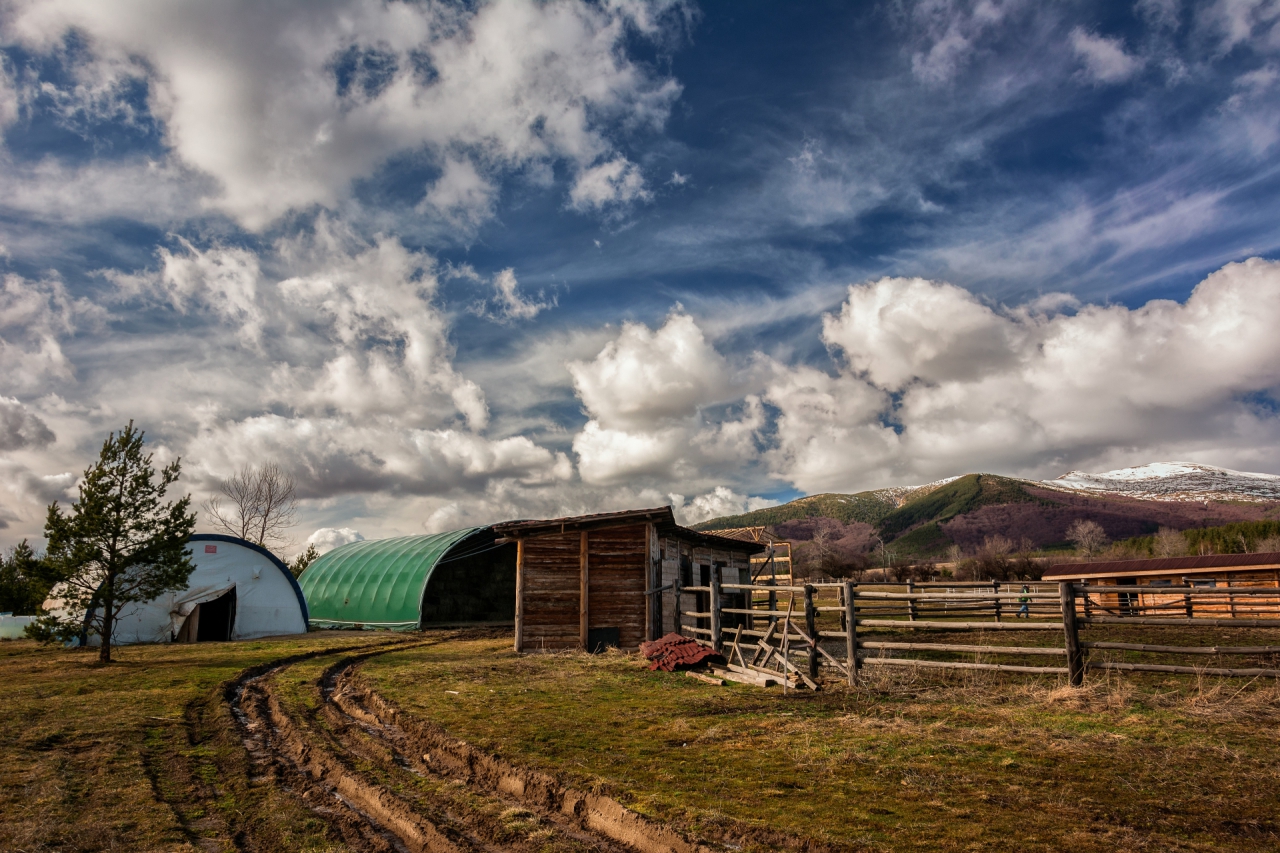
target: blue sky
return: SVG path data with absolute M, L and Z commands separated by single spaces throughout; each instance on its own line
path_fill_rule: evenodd
M 670 502 L 688 522 L 803 494 L 911 484 L 979 469 L 1035 478 L 1174 458 L 1279 473 L 1275 321 L 1280 318 L 1280 159 L 1280 4 L 1261 0 L 1090 2 L 755 3 L 607 2 L 384 3 L 368 0 L 258 4 L 11 2 L 0 5 L 0 462 L 0 541 L 38 536 L 45 503 L 66 497 L 105 434 L 134 417 L 163 458 L 179 455 L 198 499 L 239 466 L 275 460 L 295 474 L 305 499 L 295 543 L 443 529 L 462 524 Z

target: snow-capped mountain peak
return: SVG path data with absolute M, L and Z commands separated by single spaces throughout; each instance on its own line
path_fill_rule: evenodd
M 1280 500 L 1280 476 L 1260 473 L 1243 472 L 1196 463 L 1178 462 L 1161 462 L 1098 473 L 1073 471 L 1053 480 L 1044 481 L 1045 485 L 1065 490 L 1124 495 L 1136 498 L 1179 501 L 1218 500 L 1244 500 L 1261 501 Z

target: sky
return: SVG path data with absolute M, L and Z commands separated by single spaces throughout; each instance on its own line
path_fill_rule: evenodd
M 200 3 L 194 0 L 0 0 L 0 546 L 40 539 L 47 504 L 70 501 L 106 435 L 132 421 L 145 432 L 156 463 L 181 458 L 183 487 L 200 503 L 241 466 L 278 463 L 296 479 L 302 503 L 290 550 L 525 518 L 670 504 L 686 524 L 818 493 L 912 485 L 976 471 L 1039 479 L 1175 459 L 1280 474 L 1280 2 L 1269 0 L 1070 2 L 700 3 L 667 0 L 390 2 L 359 0 Z

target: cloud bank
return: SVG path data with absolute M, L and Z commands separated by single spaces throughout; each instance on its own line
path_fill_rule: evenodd
M 208 3 L 135 0 L 107 5 L 81 0 L 12 3 L 5 17 L 4 40 L 30 51 L 52 55 L 67 52 L 69 33 L 85 40 L 87 51 L 75 60 L 73 80 L 44 90 L 58 97 L 63 115 L 91 113 L 96 121 L 119 116 L 155 122 L 176 163 L 215 182 L 201 203 L 253 230 L 263 229 L 291 210 L 338 206 L 356 181 L 373 175 L 394 156 L 409 153 L 435 166 L 440 176 L 423 184 L 419 200 L 458 227 L 471 228 L 490 216 L 500 176 L 523 171 L 536 180 L 554 164 L 564 164 L 575 176 L 568 199 L 573 207 L 597 209 L 646 197 L 646 179 L 603 129 L 622 117 L 632 127 L 661 127 L 681 87 L 630 60 L 620 46 L 628 37 L 667 39 L 684 18 L 679 4 L 632 0 L 595 5 L 501 0 L 469 6 L 442 2 L 290 2 L 232 8 Z M 0 81 L 0 121 L 16 114 L 18 101 L 39 95 L 14 89 L 7 77 Z M 145 88 L 145 106 L 130 98 L 137 87 Z

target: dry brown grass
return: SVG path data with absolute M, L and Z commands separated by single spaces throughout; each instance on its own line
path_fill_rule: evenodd
M 1280 846 L 1280 748 L 1272 735 L 1280 718 L 1280 692 L 1275 685 L 1204 678 L 1098 673 L 1082 688 L 1069 688 L 1058 678 L 1030 678 L 999 673 L 867 667 L 858 688 L 789 695 L 748 687 L 712 687 L 676 674 L 649 673 L 634 658 L 570 654 L 516 658 L 500 643 L 480 642 L 397 654 L 367 663 L 367 676 L 410 713 L 435 719 L 455 734 L 516 760 L 607 790 L 639 810 L 752 849 L 751 827 L 774 827 L 843 849 L 912 850 L 1273 850 Z
M 344 634 L 232 643 L 122 647 L 114 665 L 98 666 L 94 652 L 43 648 L 30 641 L 0 641 L 0 681 L 4 686 L 0 726 L 0 850 L 16 853 L 61 853 L 234 850 L 233 834 L 252 822 L 272 850 L 327 851 L 333 849 L 324 824 L 268 786 L 250 786 L 245 774 L 243 749 L 233 733 L 216 687 L 246 668 L 290 654 L 369 641 L 367 636 Z

